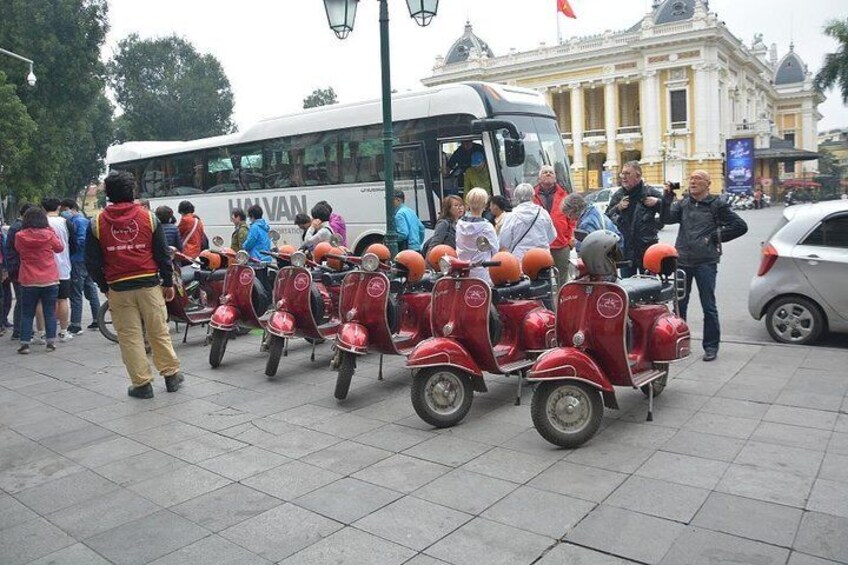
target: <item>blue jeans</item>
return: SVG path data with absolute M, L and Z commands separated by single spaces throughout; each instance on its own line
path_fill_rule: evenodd
M 717 263 L 690 267 L 683 266 L 679 267 L 686 273 L 686 297 L 679 302 L 679 306 L 682 317 L 686 319 L 689 300 L 692 288 L 693 278 L 697 285 L 704 316 L 703 347 L 705 351 L 718 351 L 720 340 L 720 326 L 715 293 L 717 273 Z
M 58 293 L 58 284 L 45 287 L 37 287 L 21 286 L 22 295 L 21 320 L 21 329 L 20 340 L 21 344 L 29 344 L 32 337 L 32 328 L 38 302 L 41 302 L 45 320 L 46 339 L 48 343 L 53 342 L 56 336 L 57 329 L 56 305 Z
M 71 278 L 72 288 L 70 300 L 71 311 L 70 316 L 70 325 L 80 327 L 81 325 L 83 302 L 83 296 L 88 300 L 91 310 L 92 320 L 96 322 L 100 305 L 98 289 L 91 277 L 89 276 L 85 262 L 75 261 L 72 264 Z

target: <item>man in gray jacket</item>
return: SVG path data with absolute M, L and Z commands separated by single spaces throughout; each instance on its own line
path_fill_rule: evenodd
M 679 266 L 686 274 L 686 297 L 679 303 L 681 314 L 685 320 L 693 278 L 697 284 L 700 300 L 704 313 L 704 328 L 703 335 L 704 361 L 716 360 L 720 342 L 720 326 L 715 294 L 717 268 L 722 251 L 722 244 L 744 235 L 748 228 L 744 220 L 733 212 L 729 204 L 718 196 L 710 194 L 709 187 L 711 182 L 709 173 L 703 170 L 694 170 L 689 178 L 689 194 L 677 202 L 674 193 L 667 189 L 664 195 L 662 210 L 662 221 L 667 224 L 680 224 L 675 246 L 679 254 Z

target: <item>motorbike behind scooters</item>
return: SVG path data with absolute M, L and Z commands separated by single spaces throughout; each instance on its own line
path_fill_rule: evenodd
M 567 284 L 559 291 L 556 336 L 558 347 L 540 356 L 528 373 L 528 382 L 538 383 L 533 395 L 531 411 L 534 426 L 544 439 L 560 447 L 574 448 L 588 441 L 599 430 L 605 408 L 618 409 L 614 387 L 629 387 L 641 390 L 649 399 L 647 420 L 653 420 L 653 399 L 663 391 L 667 383 L 670 363 L 688 357 L 690 352 L 690 333 L 686 322 L 679 316 L 678 301 L 685 293 L 685 277 L 676 267 L 677 252 L 671 245 L 659 243 L 646 250 L 644 262 L 646 268 L 658 275 L 616 279 L 614 262 L 607 272 L 597 273 L 598 261 L 583 259 L 589 274 Z M 606 237 L 617 241 L 617 236 L 604 230 L 590 233 L 583 242 L 583 251 L 597 238 Z

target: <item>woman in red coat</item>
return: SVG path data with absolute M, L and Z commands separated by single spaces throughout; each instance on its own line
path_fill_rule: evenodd
M 22 293 L 20 346 L 17 353 L 29 354 L 32 335 L 33 321 L 39 301 L 44 312 L 46 331 L 46 351 L 54 351 L 57 328 L 56 303 L 58 295 L 59 273 L 54 254 L 64 251 L 64 246 L 54 230 L 50 227 L 45 211 L 39 207 L 30 207 L 23 216 L 22 228 L 15 236 L 15 248 L 20 258 L 18 278 Z

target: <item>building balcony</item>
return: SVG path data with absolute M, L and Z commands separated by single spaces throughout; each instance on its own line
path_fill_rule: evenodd
M 586 129 L 583 134 L 583 141 L 596 140 L 601 141 L 605 140 L 606 134 L 606 129 Z
M 630 141 L 640 139 L 642 138 L 641 130 L 641 126 L 624 126 L 617 128 L 617 134 L 616 138 L 619 140 Z

